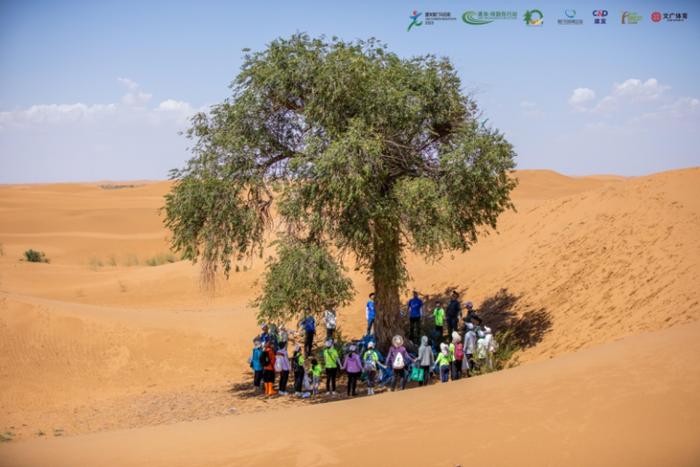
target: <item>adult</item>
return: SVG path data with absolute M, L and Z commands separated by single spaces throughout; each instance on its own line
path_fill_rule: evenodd
M 370 336 L 374 331 L 374 326 L 376 315 L 375 303 L 374 301 L 375 293 L 373 292 L 369 294 L 369 299 L 366 305 L 367 335 Z
M 326 393 L 336 395 L 336 381 L 338 368 L 340 365 L 338 350 L 333 345 L 333 340 L 327 340 L 325 344 L 325 348 L 323 352 L 324 363 L 326 375 Z
M 392 376 L 391 391 L 395 390 L 398 382 L 401 381 L 401 389 L 405 389 L 405 370 L 407 365 L 413 361 L 403 345 L 404 341 L 402 337 L 396 334 L 392 339 L 392 344 L 386 358 L 386 365 L 392 368 L 393 375 Z
M 308 357 L 312 354 L 313 343 L 315 334 L 315 320 L 311 313 L 310 308 L 305 308 L 306 317 L 300 322 L 300 327 L 302 327 L 305 333 L 305 341 L 304 346 L 305 356 Z
M 356 386 L 363 369 L 361 359 L 357 352 L 357 347 L 352 343 L 348 348 L 348 353 L 345 357 L 341 368 L 346 372 L 348 377 L 347 394 L 348 397 L 357 395 Z
M 413 342 L 417 342 L 420 335 L 420 324 L 422 315 L 423 301 L 420 299 L 417 291 L 413 291 L 413 298 L 410 299 L 407 306 L 408 307 L 409 321 L 409 339 Z
M 324 319 L 326 330 L 326 340 L 334 339 L 334 335 L 336 328 L 337 322 L 336 311 L 334 310 L 332 305 L 328 305 L 324 313 Z
M 442 307 L 440 301 L 436 301 L 434 310 L 432 315 L 434 319 L 435 333 L 434 331 L 436 345 L 443 341 L 443 337 L 445 317 L 445 311 Z
M 459 295 L 457 291 L 453 291 L 451 295 L 451 299 L 448 304 L 446 312 L 447 321 L 448 329 L 448 336 L 451 336 L 453 332 L 457 330 L 458 328 L 459 319 L 461 314 L 461 309 L 459 301 Z
M 478 316 L 476 312 L 473 308 L 473 302 L 469 301 L 465 303 L 465 306 L 467 310 L 467 315 L 464 319 L 465 323 L 471 323 L 475 320 L 480 326 L 482 323 L 482 319 Z

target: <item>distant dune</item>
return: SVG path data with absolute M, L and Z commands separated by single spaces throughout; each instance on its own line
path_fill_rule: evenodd
M 268 401 L 249 397 L 246 360 L 257 324 L 249 303 L 257 293 L 263 261 L 253 261 L 219 285 L 215 297 L 203 296 L 198 289 L 198 267 L 168 255 L 167 233 L 158 214 L 170 182 L 109 182 L 136 186 L 105 190 L 100 183 L 0 186 L 0 431 L 13 433 L 15 441 L 0 444 L 0 459 L 10 459 L 9 465 L 80 464 L 147 465 L 253 463 L 321 465 L 356 462 L 375 454 L 385 464 L 399 459 L 411 465 L 466 465 L 473 461 L 451 448 L 463 442 L 482 464 L 509 465 L 527 459 L 552 465 L 696 465 L 700 460 L 698 341 L 700 302 L 700 169 L 693 168 L 640 177 L 567 177 L 552 171 L 519 171 L 514 200 L 518 211 L 503 214 L 497 232 L 486 232 L 472 250 L 426 261 L 409 255 L 410 286 L 433 298 L 456 286 L 495 329 L 513 325 L 530 346 L 518 356 L 520 368 L 453 384 L 322 406 L 281 398 Z M 363 304 L 370 287 L 361 273 L 351 272 L 359 295 L 353 303 L 339 313 L 345 335 L 359 335 L 363 325 Z M 252 451 L 264 425 L 275 419 L 286 435 L 278 451 Z M 18 261 L 28 248 L 45 251 L 49 265 Z M 399 449 L 391 442 L 395 427 L 400 427 Z M 157 427 L 148 426 L 195 420 L 209 421 Z M 448 427 L 462 423 L 462 439 Z M 448 432 L 445 450 L 435 436 Z

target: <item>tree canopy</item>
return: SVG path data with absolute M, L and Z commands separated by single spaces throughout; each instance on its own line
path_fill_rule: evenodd
M 336 304 L 349 303 L 353 285 L 345 278 L 342 260 L 349 253 L 373 282 L 377 292 L 378 332 L 383 343 L 402 328 L 398 321 L 399 294 L 408 277 L 403 258 L 408 249 L 429 259 L 437 259 L 446 251 L 467 250 L 485 225 L 495 229 L 498 215 L 512 206 L 509 196 L 517 181 L 509 175 L 514 166 L 514 150 L 501 133 L 478 123 L 479 110 L 473 98 L 463 93 L 457 72 L 448 59 L 429 55 L 402 59 L 376 39 L 351 42 L 298 35 L 275 40 L 264 50 L 246 54 L 240 73 L 231 84 L 232 96 L 206 113 L 195 114 L 187 134 L 194 141 L 193 156 L 184 168 L 171 172 L 175 183 L 166 200 L 166 225 L 172 230 L 172 246 L 187 258 L 202 261 L 204 282 L 210 282 L 220 266 L 227 275 L 233 261 L 261 255 L 270 231 L 279 231 L 278 257 L 269 259 L 263 292 L 258 301 L 264 318 L 301 314 L 304 302 L 317 303 L 337 294 Z M 323 269 L 323 273 L 292 267 L 298 262 Z M 271 212 L 274 199 L 276 215 Z

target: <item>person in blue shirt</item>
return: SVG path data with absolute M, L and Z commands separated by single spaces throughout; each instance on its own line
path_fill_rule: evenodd
M 259 338 L 255 338 L 253 342 L 254 342 L 254 347 L 249 362 L 250 366 L 253 371 L 254 375 L 254 379 L 253 384 L 257 393 L 262 392 L 262 385 L 263 367 L 260 360 L 260 356 L 263 351 L 263 345 Z
M 414 342 L 417 342 L 420 335 L 420 324 L 422 313 L 423 301 L 420 299 L 417 291 L 413 291 L 413 298 L 408 303 L 409 320 L 410 324 L 409 329 L 409 339 Z
M 374 332 L 374 324 L 376 316 L 376 312 L 374 299 L 375 295 L 374 292 L 369 294 L 369 300 L 367 303 L 366 308 L 367 330 L 366 335 L 369 336 Z
M 315 333 L 315 320 L 311 313 L 311 309 L 306 307 L 305 311 L 306 315 L 304 319 L 300 322 L 300 326 L 304 328 L 305 334 L 304 352 L 306 357 L 308 357 L 312 354 L 312 350 Z

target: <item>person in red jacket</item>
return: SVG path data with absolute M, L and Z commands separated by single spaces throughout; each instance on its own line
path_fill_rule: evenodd
M 264 351 L 261 355 L 261 363 L 263 366 L 263 380 L 266 395 L 274 395 L 277 393 L 273 388 L 275 377 L 275 352 L 271 340 L 267 340 Z

